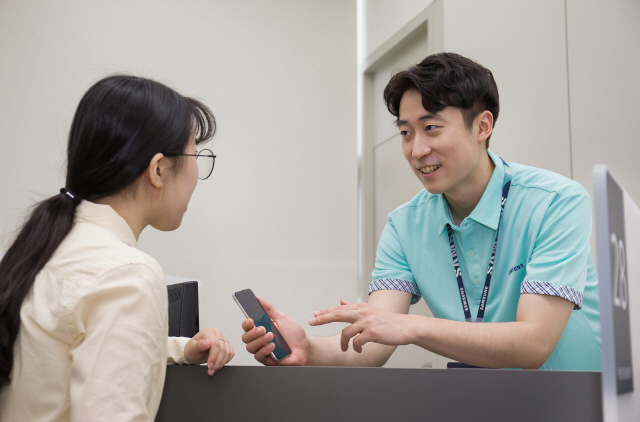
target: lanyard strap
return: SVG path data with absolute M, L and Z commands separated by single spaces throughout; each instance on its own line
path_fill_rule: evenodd
M 497 245 L 501 219 L 506 201 L 509 191 L 512 177 L 510 168 L 506 162 L 501 159 L 504 166 L 504 182 L 502 193 L 500 215 L 494 243 L 487 273 L 484 287 L 478 312 L 476 322 L 482 322 L 483 320 L 489 289 L 495 257 Z M 454 268 L 466 322 L 473 322 L 469 308 L 468 300 L 464 286 L 453 236 L 451 225 L 447 222 L 447 229 Z

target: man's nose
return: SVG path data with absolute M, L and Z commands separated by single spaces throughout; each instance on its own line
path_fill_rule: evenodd
M 423 135 L 416 135 L 414 139 L 412 151 L 412 158 L 419 159 L 431 153 L 431 149 L 427 137 Z

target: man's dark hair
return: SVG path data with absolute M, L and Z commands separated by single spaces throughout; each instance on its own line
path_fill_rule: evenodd
M 439 53 L 427 56 L 421 63 L 394 74 L 384 90 L 384 101 L 391 114 L 398 118 L 400 101 L 406 91 L 414 89 L 421 93 L 423 108 L 432 113 L 437 113 L 449 106 L 455 107 L 461 110 L 467 128 L 471 130 L 474 119 L 486 109 L 492 113 L 494 127 L 499 115 L 499 97 L 496 83 L 490 70 L 472 60 L 455 53 Z M 488 149 L 489 137 L 486 143 Z

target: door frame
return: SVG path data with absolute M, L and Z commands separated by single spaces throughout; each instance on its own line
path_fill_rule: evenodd
M 374 73 L 384 62 L 410 44 L 418 37 L 427 37 L 428 52 L 432 53 L 443 51 L 444 41 L 443 21 L 444 21 L 443 0 L 435 0 L 425 8 L 369 55 L 359 60 L 358 66 L 357 85 L 358 89 L 357 98 L 358 103 L 357 116 L 358 198 L 358 275 L 357 298 L 358 302 L 366 302 L 371 271 L 374 267 L 377 241 L 375 237 L 375 220 L 374 207 L 375 203 L 374 158 L 373 149 L 375 141 L 373 103 L 381 99 L 374 98 Z M 365 21 L 363 14 L 364 5 L 358 1 L 358 14 L 359 38 L 363 38 Z

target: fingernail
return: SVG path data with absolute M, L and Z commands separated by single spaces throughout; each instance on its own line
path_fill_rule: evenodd
M 215 370 L 211 370 L 209 373 L 210 376 L 213 376 L 215 372 Z
M 211 369 L 213 368 L 214 364 L 215 363 L 211 362 L 209 363 L 208 364 L 208 368 Z
M 321 311 L 316 311 L 312 314 L 315 316 L 317 316 L 321 314 Z
M 313 325 L 317 322 L 317 318 L 313 318 L 309 320 L 309 324 L 312 325 Z
M 263 338 L 263 339 L 268 340 L 270 336 L 271 333 L 268 333 L 264 335 Z

